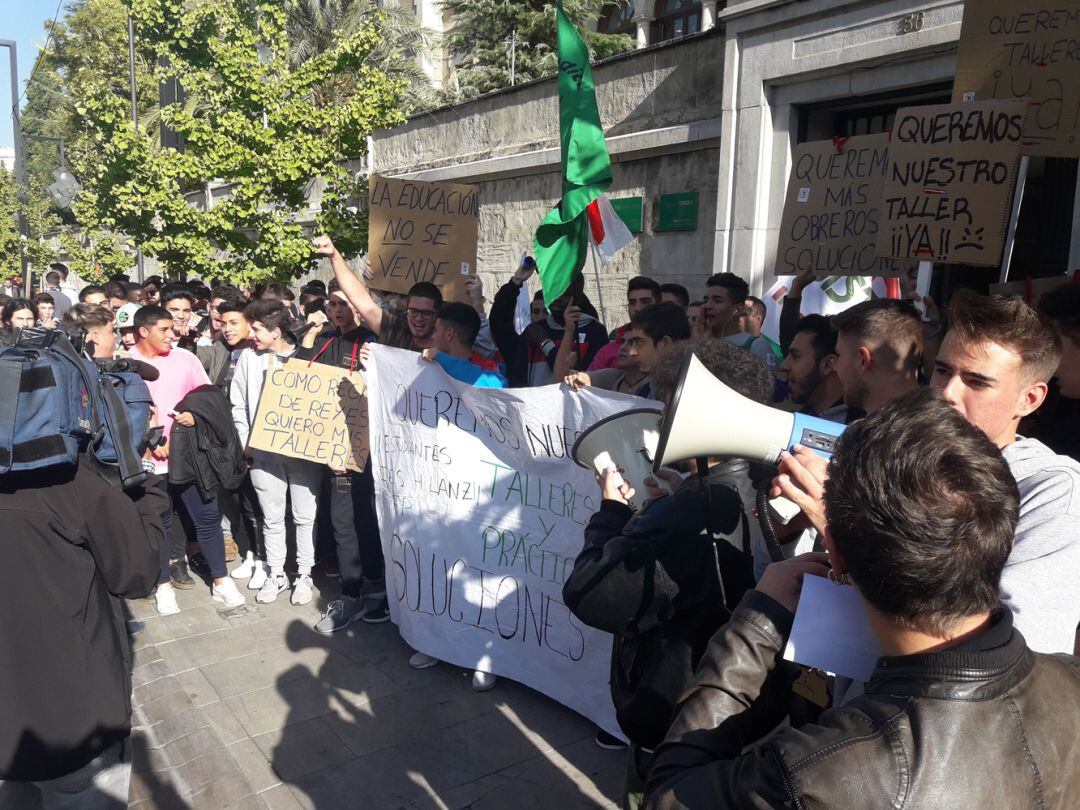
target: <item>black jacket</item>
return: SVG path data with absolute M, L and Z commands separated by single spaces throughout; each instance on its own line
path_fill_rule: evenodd
M 203 500 L 209 503 L 221 489 L 232 491 L 240 488 L 247 471 L 243 450 L 232 416 L 230 401 L 220 388 L 214 385 L 204 385 L 190 391 L 175 407 L 176 412 L 191 412 L 195 417 L 195 425 L 192 429 L 175 423 L 170 437 L 168 476 L 170 483 L 181 485 L 195 483 Z
M 131 659 L 120 597 L 144 598 L 157 583 L 162 532 L 160 517 L 167 497 L 150 483 L 127 494 L 106 483 L 91 470 L 92 461 L 81 459 L 78 467 L 53 467 L 38 471 L 0 476 L 0 525 L 4 526 L 0 555 L 0 780 L 49 780 L 79 769 L 130 732 Z
M 364 327 L 358 327 L 341 335 L 334 332 L 329 335 L 320 335 L 312 348 L 298 347 L 294 356 L 300 360 L 314 360 L 319 363 L 347 369 L 359 369 L 358 353 L 359 346 L 374 339 L 374 334 Z M 357 358 L 354 362 L 353 349 L 357 349 Z
M 650 502 L 634 517 L 627 505 L 605 500 L 585 529 L 585 544 L 563 589 L 563 599 L 571 611 L 586 624 L 614 634 L 610 690 L 621 728 L 634 743 L 653 749 L 663 738 L 674 715 L 675 708 L 713 634 L 725 622 L 744 591 L 753 585 L 749 546 L 749 523 L 744 504 L 752 505 L 753 486 L 746 461 L 723 462 L 710 471 L 708 498 L 697 477 L 689 480 L 673 494 Z
M 761 691 L 783 651 L 794 616 L 771 598 L 755 591 L 748 593 L 730 620 L 713 639 L 664 744 L 657 750 L 650 775 L 647 806 L 652 810 L 682 808 L 845 808 L 852 810 L 947 808 L 1075 808 L 1080 788 L 1080 659 L 1034 654 L 1011 624 L 1011 613 L 1003 607 L 994 614 L 1005 632 L 1004 643 L 981 649 L 960 649 L 880 659 L 864 694 L 841 708 L 826 711 L 817 722 L 775 730 L 773 725 L 748 719 L 748 709 L 764 702 Z

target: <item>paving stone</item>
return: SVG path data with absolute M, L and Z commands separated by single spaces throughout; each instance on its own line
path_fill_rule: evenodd
M 329 768 L 335 768 L 356 757 L 327 724 L 320 717 L 287 726 L 283 729 L 272 731 L 254 738 L 254 743 L 270 763 L 272 768 L 282 781 L 290 782 L 300 776 Z
M 240 776 L 239 768 L 224 747 L 218 747 L 206 751 L 184 763 L 183 767 L 173 769 L 175 783 L 179 792 L 184 795 L 193 795 L 212 782 L 220 781 L 229 776 Z M 225 798 L 229 801 L 234 801 L 251 792 L 248 790 Z
M 143 704 L 135 704 L 134 714 L 139 724 L 150 726 L 176 715 L 193 707 L 186 693 L 181 690 L 177 691 L 152 702 Z
M 132 679 L 133 688 L 137 688 L 162 678 L 172 675 L 172 670 L 167 661 L 163 659 L 159 658 L 158 659 L 133 668 Z
M 178 768 L 200 757 L 208 752 L 220 752 L 224 747 L 214 731 L 208 726 L 204 726 L 165 745 L 163 749 L 166 757 L 172 767 Z
M 133 699 L 136 703 L 145 704 L 182 692 L 182 686 L 171 673 L 165 677 L 158 678 L 134 689 Z
M 250 626 L 234 627 L 226 623 L 215 631 L 181 638 L 177 640 L 189 658 L 197 667 L 241 657 L 265 649 L 279 646 L 283 643 L 280 636 L 274 640 L 260 639 L 251 632 Z
M 326 672 L 337 666 L 346 666 L 352 663 L 348 658 L 325 647 L 293 650 L 283 646 L 226 661 L 215 663 L 202 667 L 202 671 L 217 693 L 223 699 L 243 694 L 300 677 L 312 677 L 315 672 Z
M 268 810 L 300 810 L 301 806 L 294 796 L 288 785 L 280 784 L 259 794 L 263 800 Z
M 161 747 L 209 725 L 200 711 L 193 706 L 189 702 L 186 709 L 153 725 L 147 735 L 147 743 L 152 747 Z
M 243 774 L 237 772 L 217 777 L 187 797 L 188 804 L 191 810 L 219 810 L 237 804 L 243 800 L 257 798 L 255 791 Z M 260 808 L 266 806 L 259 801 Z
M 241 740 L 250 738 L 248 734 L 241 725 L 227 705 L 223 701 L 202 706 L 198 711 L 209 726 L 214 729 L 222 743 L 228 745 Z
M 267 758 L 252 740 L 246 738 L 227 747 L 228 751 L 253 788 L 258 792 L 280 784 L 282 780 L 275 772 Z
M 224 810 L 267 810 L 267 806 L 263 798 L 259 794 L 247 796 L 235 803 L 228 805 Z
M 181 689 L 185 691 L 191 700 L 194 706 L 199 707 L 218 702 L 219 698 L 213 688 L 202 673 L 197 669 L 193 669 L 175 675 L 175 680 Z

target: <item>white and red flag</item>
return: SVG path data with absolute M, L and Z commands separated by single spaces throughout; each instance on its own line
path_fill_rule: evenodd
M 602 194 L 591 202 L 586 209 L 591 240 L 598 250 L 605 264 L 610 263 L 617 252 L 627 245 L 633 240 L 633 236 L 623 221 L 616 213 L 606 195 Z

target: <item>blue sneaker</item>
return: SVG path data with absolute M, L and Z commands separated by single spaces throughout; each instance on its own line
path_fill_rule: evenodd
M 314 627 L 317 632 L 328 635 L 347 627 L 352 623 L 364 617 L 365 609 L 363 601 L 345 596 L 330 603 L 323 617 Z

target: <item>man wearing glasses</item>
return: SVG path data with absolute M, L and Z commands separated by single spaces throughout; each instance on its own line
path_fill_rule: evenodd
M 316 252 L 330 260 L 341 291 L 361 316 L 366 326 L 376 335 L 380 344 L 421 352 L 434 346 L 434 332 L 437 313 L 443 302 L 439 287 L 429 282 L 418 282 L 409 291 L 404 316 L 384 310 L 373 298 L 364 282 L 355 274 L 327 236 L 319 236 L 313 240 Z

